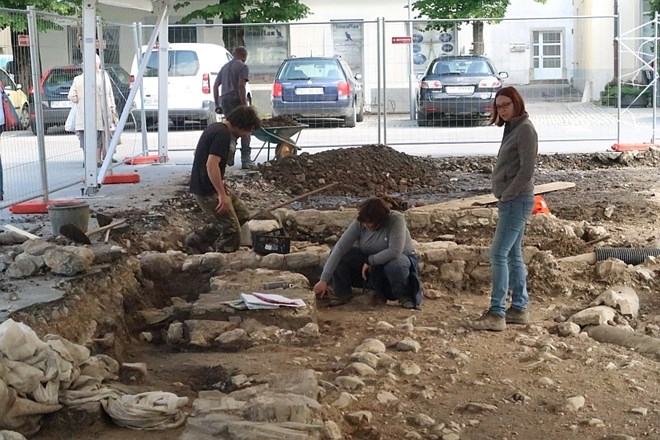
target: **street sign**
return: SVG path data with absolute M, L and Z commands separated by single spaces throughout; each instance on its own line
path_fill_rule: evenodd
M 392 44 L 411 44 L 412 40 L 413 39 L 409 36 L 404 36 L 402 37 L 392 37 Z
M 18 34 L 17 36 L 17 40 L 18 46 L 29 46 L 30 44 L 29 39 L 29 35 L 27 34 Z

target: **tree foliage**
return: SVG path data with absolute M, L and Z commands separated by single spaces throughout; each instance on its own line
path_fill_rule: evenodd
M 179 22 L 184 24 L 196 19 L 205 19 L 220 18 L 224 24 L 284 22 L 301 19 L 307 16 L 310 12 L 309 8 L 298 0 L 279 0 L 275 3 L 271 0 L 218 0 L 217 3 L 211 4 L 195 10 L 184 16 Z M 237 27 L 233 29 L 229 27 L 223 27 L 223 39 L 226 47 L 233 47 L 241 45 L 245 45 L 243 36 L 244 32 L 244 27 Z M 174 8 L 178 10 L 192 6 L 190 1 L 177 2 Z
M 2 0 L 2 7 L 5 8 L 25 11 L 28 6 L 34 6 L 35 10 L 52 13 L 65 16 L 70 16 L 79 14 L 82 7 L 82 0 Z M 27 31 L 27 24 L 26 15 L 23 14 L 0 11 L 0 30 L 10 26 L 12 31 L 23 33 Z
M 296 20 L 306 17 L 311 12 L 309 8 L 298 0 L 281 0 L 274 2 L 271 0 L 218 0 L 218 2 L 195 10 L 184 16 L 180 21 L 182 23 L 187 23 L 195 19 L 221 18 L 226 23 L 251 23 L 282 22 Z M 179 10 L 192 4 L 189 0 L 175 4 L 175 10 Z
M 430 24 L 428 27 L 446 30 L 456 25 L 458 29 L 462 24 L 469 23 L 473 23 L 473 32 L 474 54 L 483 54 L 483 21 L 469 20 L 475 18 L 490 19 L 489 22 L 497 22 L 505 16 L 507 9 L 511 0 L 417 0 L 412 3 L 413 11 L 417 13 L 415 18 L 427 18 L 437 20 L 457 20 L 459 21 L 438 22 Z M 533 0 L 539 3 L 545 4 L 547 0 Z

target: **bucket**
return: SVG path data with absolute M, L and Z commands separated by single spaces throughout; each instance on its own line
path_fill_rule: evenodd
M 52 204 L 48 206 L 49 215 L 54 235 L 60 235 L 60 226 L 67 224 L 72 224 L 79 228 L 82 232 L 87 232 L 90 214 L 90 210 L 89 205 L 85 202 L 74 202 L 72 203 L 62 203 Z

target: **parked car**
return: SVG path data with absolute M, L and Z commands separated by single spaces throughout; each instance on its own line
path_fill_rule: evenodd
M 427 126 L 443 120 L 463 120 L 467 122 L 478 122 L 488 118 L 491 114 L 493 102 L 496 92 L 503 87 L 502 79 L 508 78 L 508 72 L 497 72 L 488 58 L 483 56 L 443 56 L 433 60 L 429 65 L 419 84 L 417 99 L 417 117 L 419 126 Z
M 4 69 L 0 69 L 0 80 L 9 99 L 19 116 L 21 129 L 27 129 L 30 119 L 30 109 L 27 95 L 23 90 L 21 84 L 16 84 L 9 74 Z
M 335 57 L 294 57 L 285 59 L 280 65 L 273 84 L 271 103 L 272 116 L 290 115 L 300 121 L 316 121 L 333 120 L 341 122 L 347 127 L 355 127 L 356 123 L 363 121 L 364 109 L 364 95 L 359 75 L 354 75 L 348 65 L 343 59 Z
M 187 122 L 203 127 L 217 120 L 212 87 L 219 71 L 233 56 L 222 46 L 215 44 L 193 43 L 173 43 L 169 45 L 167 78 L 168 82 L 168 117 L 176 127 L 184 127 Z M 158 121 L 158 102 L 159 53 L 158 46 L 147 54 L 145 45 L 141 52 L 149 57 L 142 81 L 144 109 L 147 127 Z M 132 111 L 137 124 L 140 125 L 142 102 L 137 94 L 135 102 L 135 107 Z M 139 67 L 139 60 L 134 56 L 130 77 L 132 86 Z M 248 85 L 247 92 L 247 103 L 252 104 L 252 93 Z
M 44 131 L 51 127 L 64 125 L 72 104 L 68 99 L 68 93 L 74 78 L 84 72 L 81 65 L 69 65 L 49 69 L 41 76 L 40 85 L 42 99 Z M 125 105 L 129 90 L 129 73 L 120 66 L 115 64 L 106 64 L 105 69 L 111 80 L 118 115 L 122 112 Z M 30 116 L 30 125 L 32 132 L 36 135 L 36 120 L 33 112 Z M 33 108 L 34 95 L 31 89 L 29 96 L 30 108 Z

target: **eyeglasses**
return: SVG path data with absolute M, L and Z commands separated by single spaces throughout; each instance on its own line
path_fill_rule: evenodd
M 514 103 L 511 101 L 508 102 L 503 104 L 497 105 L 496 104 L 496 109 L 498 110 L 502 110 L 507 108 L 509 107 Z

